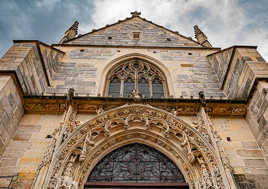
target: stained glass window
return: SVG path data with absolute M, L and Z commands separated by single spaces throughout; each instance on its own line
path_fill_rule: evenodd
M 131 93 L 134 88 L 134 83 L 132 79 L 131 78 L 127 78 L 127 79 L 124 83 L 124 95 L 122 96 L 127 97 L 128 97 L 130 93 Z
M 150 98 L 150 89 L 149 82 L 144 78 L 143 78 L 139 80 L 138 83 L 139 92 L 144 96 L 148 98 L 149 96 Z
M 108 93 L 110 96 L 119 97 L 119 96 L 124 97 L 128 97 L 131 92 L 134 89 L 140 93 L 147 98 L 157 98 L 167 96 L 167 91 L 164 91 L 164 85 L 166 85 L 165 77 L 157 67 L 148 62 L 138 59 L 132 59 L 121 63 L 109 72 L 113 76 L 109 78 L 117 77 L 117 79 L 111 79 L 108 89 Z M 122 80 L 123 85 L 119 84 Z
M 104 157 L 95 167 L 89 176 L 87 182 L 124 182 L 147 183 L 167 182 L 178 183 L 185 183 L 184 177 L 180 171 L 174 163 L 162 153 L 148 146 L 142 144 L 134 143 L 122 147 L 113 151 L 109 154 Z
M 157 78 L 153 80 L 152 83 L 152 91 L 153 95 L 151 95 L 155 98 L 159 98 L 164 96 L 163 85 L 161 81 L 159 81 L 161 80 Z
M 120 96 L 120 88 L 121 82 L 118 78 L 114 78 L 110 81 L 109 90 L 109 96 L 111 96 L 115 97 Z

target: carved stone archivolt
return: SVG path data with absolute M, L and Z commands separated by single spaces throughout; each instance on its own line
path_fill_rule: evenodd
M 44 180 L 43 188 L 60 188 L 61 185 L 64 188 L 83 188 L 86 181 L 90 173 L 98 162 L 106 155 L 116 149 L 127 144 L 134 143 L 141 143 L 152 147 L 160 151 L 172 160 L 178 167 L 184 176 L 186 181 L 192 189 L 197 188 L 213 188 L 217 189 L 224 188 L 231 188 L 225 169 L 214 145 L 210 137 L 205 135 L 203 131 L 199 129 L 203 127 L 198 122 L 196 128 L 189 125 L 173 114 L 157 108 L 148 105 L 135 104 L 131 105 L 125 105 L 106 112 L 101 111 L 98 115 L 81 125 L 70 131 L 69 135 L 54 153 Z M 36 176 L 41 178 L 41 175 Z

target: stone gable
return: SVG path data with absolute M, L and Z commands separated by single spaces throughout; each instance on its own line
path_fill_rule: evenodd
M 109 26 L 100 29 L 78 37 L 66 42 L 66 44 L 92 45 L 103 45 L 126 46 L 142 46 L 149 47 L 147 46 L 162 47 L 202 47 L 199 43 L 194 41 L 190 38 L 185 37 L 175 32 L 173 32 L 161 26 L 156 25 L 142 18 L 138 17 L 130 18 L 125 20 Z M 134 38 L 134 34 L 138 34 L 139 36 L 138 38 Z

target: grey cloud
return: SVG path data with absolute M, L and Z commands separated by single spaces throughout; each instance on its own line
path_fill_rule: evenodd
M 268 17 L 267 13 L 268 3 L 266 0 L 260 0 L 257 2 L 249 0 L 169 0 L 168 1 L 156 0 L 149 1 L 145 0 L 81 0 L 77 1 L 67 0 L 38 0 L 34 1 L 28 0 L 12 0 L 8 1 L 0 1 L 0 32 L 3 34 L 0 38 L 0 57 L 12 43 L 12 39 L 37 39 L 50 44 L 58 42 L 67 28 L 76 20 L 80 21 L 79 29 L 79 33 L 86 33 L 90 31 L 94 28 L 99 28 L 130 16 L 130 12 L 136 10 L 141 11 L 143 17 L 156 23 L 177 31 L 186 36 L 194 36 L 193 29 L 193 25 L 198 24 L 208 37 L 211 42 L 214 46 L 225 48 L 234 45 L 258 45 L 260 53 L 268 60 Z
M 12 40 L 16 39 L 27 40 L 31 39 L 35 40 L 39 40 L 49 44 L 58 42 L 65 32 L 71 25 L 75 20 L 79 20 L 82 23 L 86 23 L 91 22 L 90 13 L 93 8 L 92 1 L 81 0 L 79 4 L 78 1 L 68 0 L 38 0 L 34 1 L 30 0 L 2 0 L 0 3 L 0 34 L 1 32 L 0 41 L 0 57 L 5 53 L 12 44 Z

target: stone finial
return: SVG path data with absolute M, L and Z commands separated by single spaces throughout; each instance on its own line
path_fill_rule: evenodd
M 135 12 L 131 12 L 132 17 L 137 17 L 141 15 L 141 12 L 133 11 Z
M 201 31 L 197 25 L 195 25 L 194 28 L 195 37 L 201 45 L 205 46 L 206 47 L 212 47 L 212 46 L 208 40 L 206 35 Z
M 65 32 L 64 37 L 60 40 L 60 44 L 64 43 L 64 42 L 73 38 L 77 35 L 78 31 L 78 27 L 79 23 L 78 21 L 75 21 L 71 27 Z

